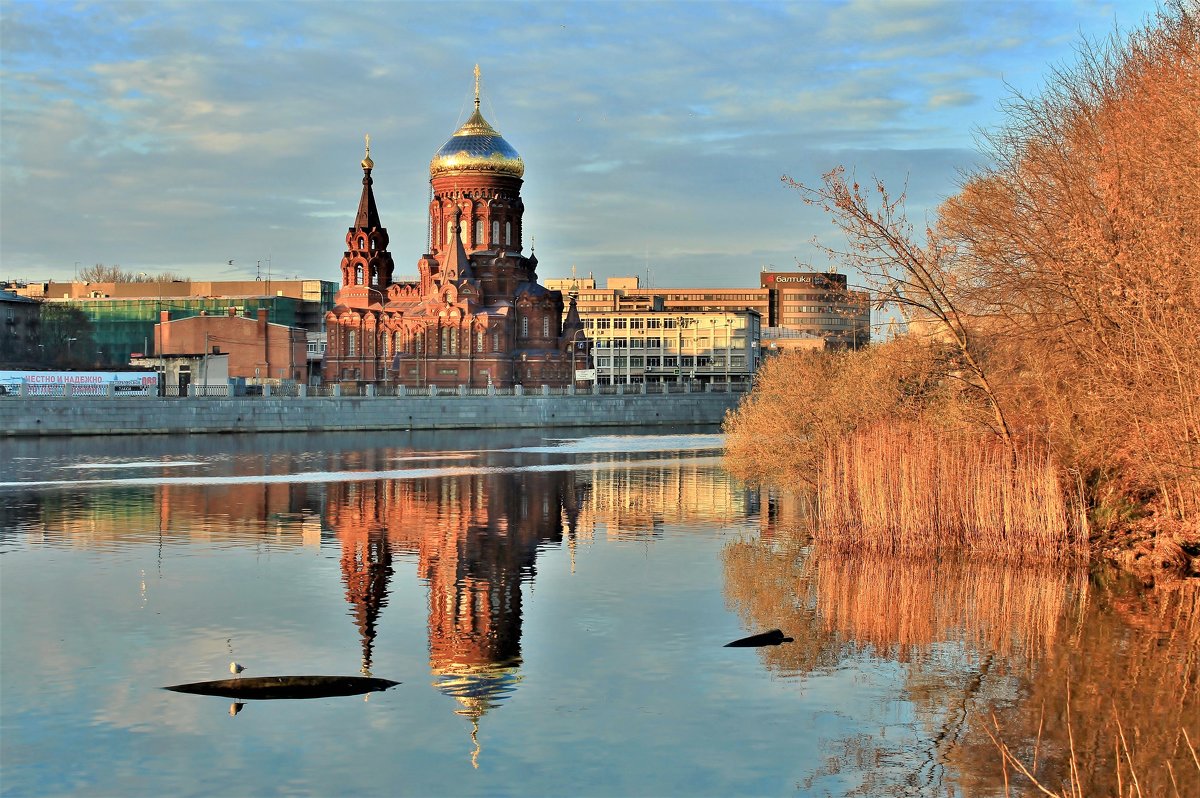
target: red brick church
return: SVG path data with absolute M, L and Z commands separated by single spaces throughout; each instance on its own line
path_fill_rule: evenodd
M 381 223 L 373 194 L 369 141 L 361 165 L 364 172 L 362 193 L 355 222 L 346 235 L 347 249 L 341 263 L 341 287 L 332 310 L 326 315 L 327 347 L 323 370 L 324 380 L 441 388 L 571 385 L 574 367 L 588 368 L 588 346 L 573 298 L 564 319 L 564 295 L 538 284 L 535 255 L 523 256 L 521 184 L 525 165 L 516 151 L 481 115 L 477 66 L 474 113 L 433 156 L 430 166 L 429 251 L 418 260 L 419 282 L 392 282 L 394 263 L 388 250 L 389 236 Z

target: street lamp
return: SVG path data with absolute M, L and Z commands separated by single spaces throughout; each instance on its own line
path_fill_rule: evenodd
M 71 359 L 71 343 L 79 339 L 73 337 L 66 337 L 67 349 L 67 357 L 68 363 Z
M 724 378 L 726 391 L 730 391 L 730 371 L 731 351 L 732 345 L 731 341 L 733 320 L 727 318 L 725 322 L 726 336 L 726 348 L 724 364 L 725 368 L 725 373 Z
M 679 316 L 675 318 L 677 333 L 676 369 L 677 383 L 682 383 L 683 379 L 682 331 L 686 321 L 685 317 Z

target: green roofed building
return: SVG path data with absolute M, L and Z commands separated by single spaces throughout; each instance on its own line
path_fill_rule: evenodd
M 90 345 L 95 348 L 95 362 L 100 365 L 126 365 L 134 355 L 154 356 L 154 327 L 165 310 L 172 320 L 204 315 L 234 315 L 256 318 L 260 309 L 266 309 L 270 323 L 303 328 L 309 336 L 309 358 L 319 360 L 323 352 L 325 315 L 332 307 L 338 283 L 320 280 L 270 281 L 189 281 L 98 283 L 33 283 L 17 289 L 19 294 L 50 303 L 62 303 L 80 310 L 92 324 Z

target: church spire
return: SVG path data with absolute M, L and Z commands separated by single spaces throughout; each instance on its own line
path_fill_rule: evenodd
M 452 226 L 453 241 L 448 249 L 445 261 L 441 265 L 441 272 L 446 280 L 450 282 L 457 282 L 461 279 L 469 279 L 473 277 L 470 262 L 463 245 L 461 231 L 462 209 L 455 205 Z
M 475 109 L 478 113 L 480 106 L 480 69 L 478 63 L 474 67 L 474 103 Z
M 363 187 L 355 223 L 356 228 L 367 231 L 381 227 L 372 188 L 373 181 L 371 175 L 374 163 L 370 156 L 370 139 L 369 134 L 365 138 L 365 155 L 361 163 L 364 172 Z

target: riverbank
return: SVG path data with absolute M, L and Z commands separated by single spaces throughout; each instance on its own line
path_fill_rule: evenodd
M 473 429 L 581 427 L 643 427 L 696 424 L 720 424 L 728 410 L 735 408 L 744 394 L 718 393 L 533 396 L 273 397 L 198 398 L 14 397 L 0 401 L 0 428 L 5 436 L 70 436 L 85 435 L 261 433 L 309 431 Z

